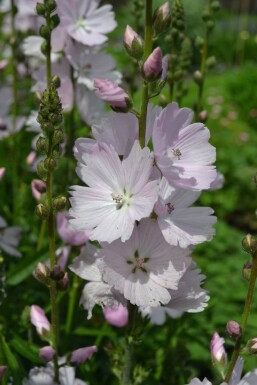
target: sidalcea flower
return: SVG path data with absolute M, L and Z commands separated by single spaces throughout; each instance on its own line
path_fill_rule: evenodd
M 128 25 L 127 25 L 124 36 L 124 45 L 129 55 L 137 59 L 138 59 L 142 56 L 143 52 L 143 41 L 141 37 Z
M 74 77 L 77 81 L 78 84 L 84 84 L 88 89 L 93 90 L 94 88 L 94 79 L 105 79 L 109 81 L 114 82 L 118 84 L 121 80 L 121 73 L 114 70 L 116 65 L 114 59 L 109 55 L 104 52 L 99 52 L 99 47 L 86 47 L 80 43 L 69 42 L 65 49 L 65 53 L 68 60 L 72 66 L 74 70 Z
M 52 363 L 48 363 L 46 367 L 36 367 L 30 370 L 29 374 L 29 378 L 23 382 L 23 385 L 58 385 L 54 380 L 54 368 Z M 75 378 L 75 368 L 68 366 L 63 366 L 66 360 L 67 359 L 59 359 L 58 362 L 60 366 L 59 371 L 59 385 L 87 385 L 85 382 L 79 379 Z
M 223 381 L 221 385 L 256 385 L 257 381 L 257 369 L 253 370 L 255 371 L 249 372 L 240 380 L 242 372 L 243 364 L 243 360 L 239 357 L 235 366 L 230 380 L 228 384 L 224 382 Z M 201 382 L 198 378 L 194 378 L 188 385 L 212 385 L 210 381 L 209 382 L 206 378 L 202 381 Z
M 51 347 L 53 346 L 46 346 L 42 348 L 41 348 L 39 353 L 39 357 L 46 362 L 48 362 L 52 360 L 56 353 L 56 351 Z
M 200 194 L 199 192 L 193 191 L 172 187 L 165 178 L 162 178 L 160 185 L 159 197 L 158 201 L 155 205 L 154 210 L 158 217 L 158 223 L 164 237 L 167 242 L 173 245 L 178 245 L 181 247 L 186 247 L 204 242 L 204 241 L 211 240 L 216 231 L 212 227 L 216 222 L 216 217 L 211 215 L 214 211 L 210 208 L 206 207 L 187 207 L 194 203 L 198 198 Z
M 40 201 L 43 192 L 44 193 L 46 190 L 46 183 L 44 181 L 37 179 L 33 179 L 31 183 L 31 188 L 33 197 L 38 201 Z
M 99 252 L 99 257 L 103 259 L 104 266 L 102 267 L 103 277 L 104 281 L 111 285 L 133 304 L 144 307 L 150 306 L 155 307 L 161 304 L 166 304 L 170 301 L 171 297 L 169 289 L 177 290 L 179 282 L 185 271 L 191 262 L 188 250 L 172 246 L 166 243 L 161 233 L 155 220 L 147 219 L 143 219 L 135 228 L 130 238 L 125 242 L 118 240 L 110 244 L 103 244 Z
M 96 258 L 98 255 L 98 251 L 96 247 L 89 243 L 83 248 L 82 248 L 80 256 L 76 258 L 73 262 L 69 267 L 73 272 L 83 279 L 90 281 L 90 282 L 86 284 L 83 290 L 80 302 L 85 309 L 88 310 L 88 319 L 92 318 L 92 309 L 96 304 L 102 306 L 102 308 L 107 307 L 117 307 L 123 300 L 122 295 L 113 288 L 105 282 L 103 280 L 101 268 L 102 266 L 102 261 L 100 258 Z
M 96 346 L 88 346 L 90 347 L 86 347 L 78 349 L 72 352 L 69 360 L 71 364 L 72 365 L 76 366 L 81 364 L 85 362 L 86 360 L 91 359 L 91 358 L 96 351 L 98 350 Z
M 31 323 L 35 326 L 37 331 L 40 336 L 43 336 L 45 333 L 50 331 L 51 326 L 45 314 L 44 310 L 40 307 L 36 305 L 32 305 L 31 307 L 30 314 L 30 319 Z
M 162 74 L 163 67 L 163 63 L 162 60 L 163 60 L 161 48 L 157 47 L 149 56 L 144 63 L 142 69 L 142 74 L 144 78 L 148 81 L 154 81 L 160 78 Z
M 136 221 L 149 216 L 157 199 L 158 189 L 158 180 L 149 181 L 153 166 L 149 148 L 142 149 L 136 140 L 128 157 L 121 162 L 118 155 L 112 147 L 102 143 L 91 144 L 88 148 L 78 147 L 76 157 L 81 160 L 78 162 L 77 172 L 80 178 L 86 183 L 88 187 L 76 186 L 72 187 L 71 196 L 72 194 L 71 203 L 70 218 L 71 225 L 80 230 L 90 230 L 90 240 L 97 240 L 100 242 L 111 242 L 120 237 L 123 242 L 130 238 Z
M 154 122 L 153 135 L 153 141 L 155 160 L 164 177 L 173 185 L 188 189 L 197 190 L 208 189 L 216 178 L 217 174 L 213 163 L 215 160 L 215 148 L 208 143 L 210 135 L 209 130 L 201 123 L 190 124 L 193 117 L 193 112 L 187 108 L 179 108 L 176 103 L 171 103 L 162 111 Z
M 0 250 L 2 250 L 8 254 L 15 257 L 21 257 L 21 253 L 16 249 L 19 244 L 21 236 L 21 228 L 19 227 L 8 227 L 8 226 L 5 220 L 0 216 Z
M 195 263 L 192 262 L 180 280 L 178 286 L 177 290 L 169 290 L 171 298 L 170 302 L 164 306 L 152 308 L 147 308 L 141 309 L 143 315 L 148 315 L 152 323 L 155 324 L 160 325 L 164 323 L 167 315 L 173 318 L 177 318 L 181 316 L 184 312 L 195 313 L 203 311 L 207 304 L 209 297 L 204 289 L 201 288 L 201 285 L 205 277 L 206 276 L 202 275 L 200 270 L 195 268 Z
M 86 231 L 79 231 L 72 228 L 67 218 L 68 212 L 64 211 L 65 212 L 59 212 L 57 215 L 57 230 L 59 235 L 63 242 L 75 246 L 79 246 L 85 244 L 89 237 L 89 233 Z
M 211 340 L 210 347 L 211 355 L 213 363 L 219 369 L 223 372 L 225 367 L 227 363 L 227 356 L 226 352 L 224 348 L 224 339 L 220 337 L 218 333 L 216 332 L 215 332 Z
M 120 87 L 115 83 L 107 81 L 107 80 L 96 79 L 94 82 L 95 92 L 98 97 L 103 101 L 104 101 L 110 105 L 113 109 L 118 111 L 119 112 L 127 112 L 129 109 L 131 105 L 128 94 Z
M 104 316 L 106 320 L 110 325 L 118 327 L 123 327 L 127 325 L 129 316 L 127 307 L 126 307 L 121 304 L 120 304 L 116 307 L 105 307 L 103 311 Z
M 114 15 L 111 5 L 105 5 L 98 8 L 100 0 L 87 0 L 86 2 L 83 0 L 57 0 L 58 8 L 58 14 L 60 18 L 60 24 L 53 32 L 53 37 L 54 41 L 60 36 L 63 45 L 67 40 L 64 35 L 68 35 L 76 41 L 88 46 L 100 45 L 107 41 L 107 37 L 105 35 L 113 30 L 117 25 L 114 19 Z M 59 51 L 64 47 L 59 44 Z

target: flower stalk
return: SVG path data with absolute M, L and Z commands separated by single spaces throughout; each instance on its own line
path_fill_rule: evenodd
M 255 251 L 253 255 L 253 265 L 251 269 L 250 279 L 249 282 L 248 289 L 242 316 L 241 327 L 241 334 L 236 341 L 236 342 L 230 363 L 226 374 L 225 381 L 228 384 L 230 380 L 235 366 L 240 353 L 241 346 L 247 323 L 251 308 L 254 292 L 255 284 L 257 277 L 257 252 Z
M 141 112 L 139 120 L 139 138 L 141 147 L 143 148 L 145 144 L 146 119 L 147 113 L 147 109 L 149 98 L 149 84 L 145 79 L 143 82 L 142 93 Z M 146 0 L 145 17 L 145 37 L 144 56 L 143 58 L 145 62 L 151 53 L 152 49 L 153 34 L 152 27 L 152 0 Z

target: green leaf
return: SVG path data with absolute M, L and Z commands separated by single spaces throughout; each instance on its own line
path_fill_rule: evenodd
M 14 337 L 11 341 L 10 344 L 15 351 L 30 361 L 37 364 L 44 364 L 43 359 L 42 361 L 39 357 L 39 352 L 40 348 L 36 345 L 24 340 L 17 335 L 14 335 Z
M 9 346 L 5 340 L 3 336 L 1 336 L 0 339 L 1 346 L 1 350 L 2 350 L 6 360 L 7 361 L 7 365 L 9 369 L 12 373 L 13 377 L 13 385 L 17 385 L 21 384 L 21 366 L 20 366 L 16 357 L 12 352 Z

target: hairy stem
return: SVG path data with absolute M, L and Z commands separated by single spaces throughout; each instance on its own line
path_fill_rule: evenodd
M 141 147 L 145 147 L 145 138 L 146 124 L 147 110 L 149 98 L 149 88 L 148 84 L 145 80 L 143 83 L 142 91 L 141 112 L 139 120 L 139 139 Z M 151 53 L 152 49 L 152 0 L 146 0 L 145 17 L 145 37 L 144 58 L 144 62 Z
M 257 252 L 253 257 L 253 264 L 250 277 L 247 294 L 243 311 L 241 325 L 242 332 L 239 338 L 237 339 L 232 356 L 225 379 L 225 383 L 229 383 L 232 374 L 238 358 L 239 357 L 242 340 L 244 335 L 247 323 L 251 308 L 254 292 L 255 284 L 257 276 Z

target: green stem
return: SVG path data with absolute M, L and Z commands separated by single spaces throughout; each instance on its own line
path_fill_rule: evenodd
M 15 22 L 15 16 L 16 12 L 15 1 L 11 0 L 11 36 L 10 40 L 11 48 L 12 56 L 11 54 L 12 72 L 12 119 L 13 133 L 11 136 L 11 142 L 10 140 L 11 145 L 12 161 L 11 160 L 12 168 L 12 180 L 13 202 L 13 206 L 12 210 L 13 222 L 17 221 L 17 198 L 18 194 L 17 165 L 18 163 L 16 159 L 17 158 L 16 153 L 17 144 L 15 138 L 18 110 L 18 90 L 17 86 L 18 82 L 17 69 L 16 35 Z
M 47 223 L 46 220 L 43 220 L 41 223 L 40 233 L 39 234 L 36 250 L 38 253 L 41 250 L 43 242 L 45 236 L 46 226 Z
M 250 277 L 247 294 L 246 298 L 243 312 L 242 316 L 241 327 L 242 331 L 240 337 L 237 339 L 232 356 L 225 379 L 225 383 L 229 383 L 232 374 L 238 358 L 239 357 L 242 340 L 244 335 L 247 323 L 251 308 L 254 292 L 255 284 L 257 276 L 257 254 L 256 252 L 254 256 L 253 254 L 253 264 Z
M 136 306 L 129 303 L 128 307 L 129 315 L 129 320 L 126 338 L 125 337 L 124 354 L 125 352 L 124 359 L 124 364 L 122 380 L 122 385 L 132 385 L 132 381 L 133 357 L 133 344 L 134 332 L 136 321 L 136 316 L 137 310 Z
M 80 281 L 78 277 L 75 275 L 74 274 L 73 280 L 73 284 L 72 288 L 69 292 L 69 296 L 68 313 L 65 328 L 66 334 L 69 334 L 71 330 L 73 318 L 74 311 L 76 303 L 77 295 L 80 285 Z
M 145 147 L 145 139 L 146 123 L 147 111 L 149 96 L 148 84 L 145 80 L 143 83 L 142 93 L 141 114 L 139 120 L 139 139 L 141 147 Z M 150 54 L 151 54 L 152 48 L 152 0 L 146 0 L 145 17 L 145 36 L 144 59 L 144 63 Z

